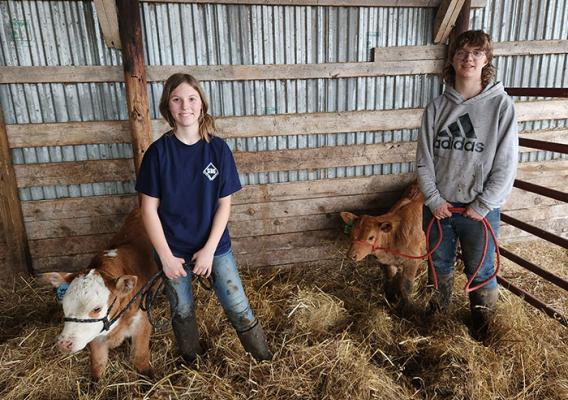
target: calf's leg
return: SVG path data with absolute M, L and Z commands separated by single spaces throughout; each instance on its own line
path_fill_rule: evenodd
M 397 267 L 393 265 L 383 265 L 384 269 L 385 283 L 385 293 L 386 299 L 390 302 L 396 301 L 399 294 L 397 288 L 397 284 L 396 282 L 399 277 L 397 275 Z
M 109 349 L 108 344 L 105 338 L 96 338 L 89 343 L 90 357 L 90 362 L 91 376 L 94 381 L 99 381 L 104 375 L 108 361 L 108 351 Z
M 412 262 L 403 266 L 401 273 L 401 277 L 399 282 L 399 286 L 401 301 L 401 306 L 403 314 L 410 314 L 413 310 L 413 302 L 412 298 L 415 275 L 419 265 L 419 262 Z
M 131 361 L 135 369 L 142 374 L 148 376 L 152 376 L 152 371 L 150 365 L 150 353 L 149 346 L 152 327 L 145 312 L 138 311 L 143 314 L 135 332 L 132 337 Z

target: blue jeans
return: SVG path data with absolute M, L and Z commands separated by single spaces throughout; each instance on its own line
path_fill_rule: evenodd
M 454 216 L 440 220 L 443 235 L 443 239 L 438 248 L 431 257 L 438 275 L 446 275 L 453 274 L 458 239 L 460 243 L 466 272 L 468 279 L 472 276 L 482 256 L 484 241 L 484 229 L 482 223 L 465 217 L 459 214 L 452 214 Z M 494 272 L 494 261 L 495 247 L 490 233 L 488 231 L 488 240 L 486 256 L 480 270 L 472 282 L 472 287 L 489 278 Z M 497 208 L 488 213 L 486 218 L 498 239 L 499 232 L 500 210 Z M 439 233 L 435 221 L 430 232 L 429 249 L 433 248 L 439 238 Z M 429 208 L 425 206 L 423 214 L 423 227 L 425 232 L 433 216 Z M 483 287 L 488 289 L 497 287 L 497 282 L 495 277 Z M 454 207 L 464 207 L 464 204 L 453 204 Z
M 211 278 L 213 288 L 229 320 L 234 328 L 239 332 L 245 331 L 253 327 L 256 321 L 243 287 L 237 268 L 235 259 L 231 249 L 227 253 L 220 255 L 214 257 Z M 176 316 L 183 318 L 193 314 L 192 273 L 191 269 L 186 269 L 187 277 L 180 277 L 172 280 L 165 278 L 165 293 L 170 303 L 170 307 L 172 318 Z M 186 258 L 185 261 L 189 265 L 192 258 Z

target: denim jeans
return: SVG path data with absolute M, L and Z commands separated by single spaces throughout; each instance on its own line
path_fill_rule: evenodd
M 453 273 L 458 239 L 461 247 L 465 270 L 468 279 L 473 275 L 483 253 L 484 241 L 484 229 L 482 223 L 463 216 L 459 214 L 453 214 L 453 216 L 440 220 L 442 231 L 443 239 L 438 248 L 431 257 L 437 274 L 446 275 Z M 483 264 L 473 281 L 472 286 L 479 284 L 490 277 L 494 272 L 494 261 L 495 247 L 490 233 L 488 231 L 488 239 L 487 250 Z M 500 210 L 498 208 L 489 212 L 486 217 L 497 238 L 499 233 Z M 439 233 L 435 221 L 430 231 L 429 249 L 433 248 L 439 238 Z M 423 225 L 425 233 L 433 216 L 429 208 L 425 206 L 423 214 Z M 497 282 L 495 277 L 483 287 L 488 289 L 497 287 Z M 453 204 L 454 207 L 465 207 L 461 204 Z
M 232 325 L 238 332 L 243 332 L 251 328 L 256 321 L 243 287 L 237 268 L 235 259 L 231 249 L 227 253 L 220 255 L 214 257 L 211 278 L 213 288 L 228 318 Z M 170 303 L 170 307 L 172 318 L 177 315 L 182 318 L 186 317 L 193 313 L 192 273 L 191 269 L 186 269 L 187 277 L 180 277 L 172 280 L 165 278 L 165 293 Z M 191 260 L 190 258 L 185 258 L 186 262 L 189 266 Z

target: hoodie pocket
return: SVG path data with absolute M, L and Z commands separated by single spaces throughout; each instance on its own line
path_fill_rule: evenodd
M 477 195 L 483 191 L 483 168 L 481 164 L 471 161 L 461 161 L 444 157 L 438 157 L 435 162 L 436 185 L 443 197 L 450 201 L 467 202 L 471 202 Z

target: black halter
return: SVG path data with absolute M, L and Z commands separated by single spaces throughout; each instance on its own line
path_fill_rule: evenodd
M 64 317 L 64 322 L 90 323 L 103 322 L 103 327 L 100 332 L 109 331 L 111 327 L 141 295 L 147 297 L 151 287 L 158 278 L 165 276 L 162 270 L 160 270 L 153 275 L 140 290 L 138 290 L 125 307 L 118 312 L 112 319 L 109 319 L 110 313 L 118 297 L 115 297 L 108 310 L 106 315 L 101 318 L 92 318 L 84 319 L 78 318 Z M 197 276 L 199 282 L 207 291 L 212 289 L 213 276 L 209 277 L 209 285 L 205 284 L 205 283 L 201 276 Z M 149 304 L 140 308 L 144 311 L 148 311 L 151 305 L 153 299 L 150 295 Z M 190 265 L 184 264 L 184 269 L 192 266 Z
M 78 318 L 63 317 L 65 322 L 90 323 L 103 322 L 103 327 L 100 332 L 109 331 L 111 327 L 126 311 L 137 299 L 140 295 L 145 294 L 152 285 L 161 275 L 163 271 L 157 271 L 148 281 L 141 289 L 136 292 L 136 293 L 122 310 L 121 310 L 111 319 L 109 319 L 110 313 L 118 297 L 115 297 L 108 310 L 106 315 L 101 318 L 84 319 Z

